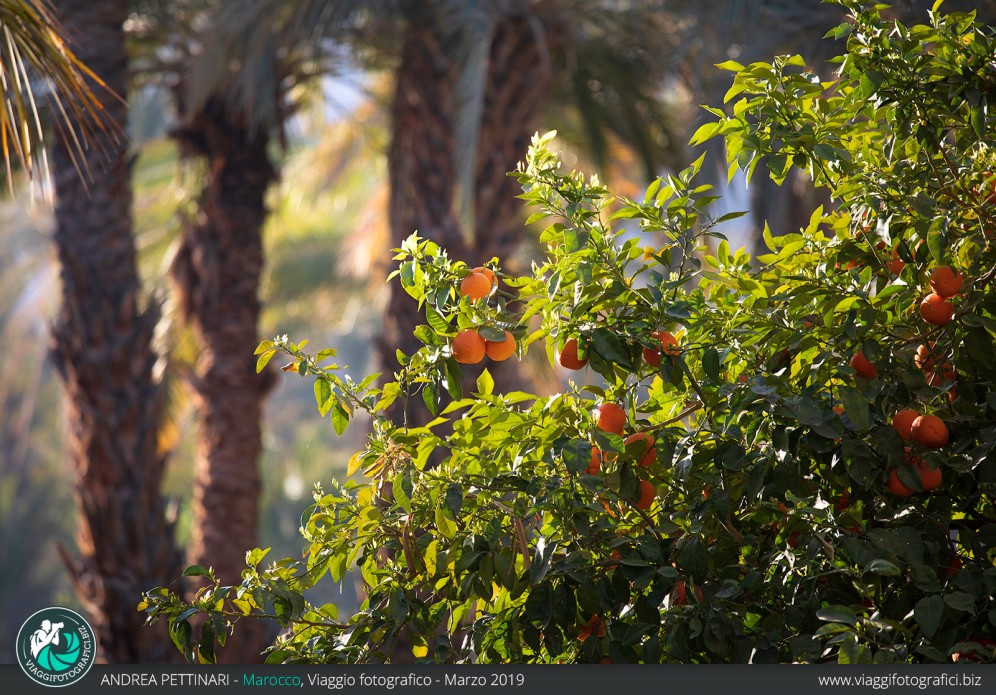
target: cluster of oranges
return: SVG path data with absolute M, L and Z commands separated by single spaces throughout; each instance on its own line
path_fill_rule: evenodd
M 676 355 L 680 352 L 679 341 L 670 331 L 662 330 L 653 332 L 651 336 L 655 342 L 659 342 L 660 348 L 644 347 L 642 353 L 645 362 L 655 368 L 659 368 L 663 354 Z M 558 353 L 557 360 L 560 365 L 566 369 L 577 371 L 583 369 L 588 363 L 587 357 L 580 358 L 580 342 L 575 338 L 570 338 L 564 344 Z
M 625 410 L 616 403 L 606 402 L 597 407 L 594 412 L 595 426 L 604 431 L 621 436 L 624 434 L 627 421 Z M 649 468 L 657 459 L 654 437 L 646 432 L 637 432 L 627 437 L 624 442 L 626 450 L 633 453 L 638 467 Z M 639 496 L 634 505 L 639 509 L 648 510 L 656 499 L 656 490 L 653 484 L 646 480 L 639 480 Z M 604 452 L 593 446 L 587 473 L 593 475 L 599 474 L 603 463 L 614 459 L 615 455 Z
M 486 340 L 476 329 L 466 329 L 456 334 L 451 346 L 451 353 L 456 361 L 463 364 L 478 364 L 487 356 L 496 361 L 502 361 L 514 355 L 516 351 L 517 343 L 511 332 L 504 330 L 504 340 L 496 341 Z M 486 267 L 481 266 L 473 269 L 460 283 L 459 292 L 461 296 L 468 297 L 472 302 L 485 301 L 497 290 L 498 282 L 495 272 Z
M 944 326 L 952 320 L 955 308 L 949 300 L 960 292 L 964 283 L 963 274 L 950 266 L 945 265 L 934 268 L 930 273 L 929 284 L 932 291 L 923 299 L 919 307 L 920 316 L 928 323 L 937 326 Z M 911 408 L 899 410 L 894 416 L 892 424 L 903 440 L 914 442 L 927 449 L 943 448 L 949 442 L 949 431 L 943 420 L 935 414 L 923 414 Z M 925 373 L 927 383 L 933 386 L 945 381 L 953 381 L 955 377 L 954 369 L 948 361 L 936 359 L 935 344 L 929 343 L 918 346 L 914 359 L 914 364 Z M 941 484 L 942 476 L 940 469 L 933 468 L 914 452 L 910 446 L 905 449 L 905 463 L 913 470 L 922 490 L 927 491 L 937 488 Z M 872 379 L 877 376 L 877 367 L 860 350 L 851 357 L 849 364 L 860 378 Z M 909 496 L 915 493 L 900 479 L 899 468 L 893 468 L 888 472 L 887 489 L 895 495 Z M 957 396 L 952 386 L 948 391 L 948 400 L 953 401 Z
M 955 296 L 961 291 L 964 279 L 960 272 L 945 265 L 934 268 L 931 272 L 929 282 L 932 292 L 923 299 L 919 308 L 920 315 L 926 322 L 933 325 L 942 326 L 950 322 L 954 314 L 954 307 L 949 299 Z

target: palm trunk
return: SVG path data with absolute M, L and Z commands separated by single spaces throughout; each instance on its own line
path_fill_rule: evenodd
M 213 98 L 175 134 L 186 156 L 202 157 L 206 162 L 206 179 L 197 218 L 188 222 L 172 271 L 179 286 L 184 312 L 196 328 L 201 340 L 201 353 L 194 383 L 201 422 L 194 488 L 194 531 L 188 558 L 192 563 L 212 566 L 223 583 L 239 584 L 247 551 L 257 546 L 257 527 L 261 479 L 258 463 L 262 448 L 260 418 L 269 380 L 256 374 L 253 352 L 259 340 L 257 328 L 261 305 L 258 294 L 263 264 L 262 232 L 266 214 L 264 194 L 276 175 L 267 155 L 267 134 L 249 131 L 242 117 L 226 107 L 222 98 Z M 265 635 L 262 629 L 248 625 L 241 627 L 220 654 L 221 661 L 246 663 L 258 661 Z
M 68 454 L 75 477 L 75 494 L 79 509 L 79 561 L 63 551 L 75 589 L 98 635 L 101 659 L 115 663 L 160 662 L 176 655 L 164 630 L 143 627 L 143 616 L 135 608 L 144 590 L 174 582 L 181 575 L 182 563 L 159 491 L 166 463 L 157 441 L 163 393 L 152 371 L 157 357 L 151 346 L 158 315 L 155 305 L 140 309 L 140 288 L 132 229 L 132 197 L 126 135 L 127 104 L 106 90 L 95 88 L 107 114 L 122 128 L 119 132 L 99 132 L 89 146 L 85 163 L 92 177 L 81 181 L 66 142 L 57 141 L 53 155 L 56 224 L 54 236 L 61 270 L 61 308 L 53 326 L 52 358 L 65 387 L 69 429 Z M 128 0 L 59 0 L 61 16 L 79 57 L 117 94 L 127 95 L 127 63 L 122 26 L 128 14 Z
M 453 126 L 454 108 L 453 87 L 457 70 L 444 56 L 440 36 L 430 20 L 412 19 L 407 25 L 396 77 L 396 88 L 392 109 L 392 137 L 388 158 L 390 192 L 389 215 L 392 248 L 397 248 L 414 230 L 445 247 L 452 259 L 466 258 L 466 245 L 452 206 L 455 187 Z M 393 374 L 399 367 L 395 354 L 396 348 L 411 356 L 422 345 L 413 335 L 414 328 L 423 321 L 415 301 L 396 283 L 392 283 L 380 346 L 381 370 L 385 375 Z M 430 418 L 427 409 L 420 403 L 412 402 L 404 415 L 410 427 L 425 424 Z M 394 413 L 396 420 L 402 419 L 402 413 Z
M 539 126 L 539 119 L 547 105 L 554 81 L 553 62 L 563 49 L 565 37 L 569 35 L 563 15 L 549 13 L 533 24 L 524 16 L 504 16 L 496 23 L 490 54 L 477 160 L 474 203 L 475 235 L 472 257 L 482 262 L 497 256 L 507 272 L 518 273 L 529 268 L 519 256 L 528 231 L 524 227 L 524 205 L 516 196 L 522 192 L 518 181 L 506 174 L 525 158 L 531 137 Z M 486 365 L 494 379 L 497 388 L 506 391 L 529 388 L 529 379 L 518 360 L 510 359 L 502 362 L 490 362 Z

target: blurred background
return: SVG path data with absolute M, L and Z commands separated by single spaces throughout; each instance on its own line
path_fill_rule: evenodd
M 707 116 L 699 104 L 721 105 L 731 77 L 713 64 L 771 59 L 777 53 L 801 53 L 811 68 L 831 74 L 823 61 L 843 48 L 823 36 L 845 16 L 841 7 L 812 0 L 369 0 L 61 0 L 52 4 L 71 47 L 124 101 L 95 86 L 97 97 L 117 109 L 123 135 L 82 155 L 92 165 L 84 184 L 58 149 L 65 130 L 46 125 L 51 168 L 29 176 L 13 167 L 0 212 L 0 662 L 13 662 L 13 639 L 26 616 L 49 605 L 81 609 L 98 624 L 105 658 L 120 661 L 176 658 L 149 647 L 120 645 L 139 621 L 136 589 L 175 583 L 186 562 L 203 561 L 232 576 L 250 547 L 273 547 L 271 558 L 299 556 L 298 522 L 316 483 L 344 478 L 347 459 L 365 443 L 365 423 L 353 424 L 341 438 L 317 412 L 310 382 L 289 374 L 256 375 L 251 357 L 258 340 L 278 334 L 339 350 L 336 360 L 355 379 L 391 369 L 396 349 L 417 350 L 409 332 L 418 315 L 402 293 L 385 283 L 392 248 L 416 228 L 474 266 L 498 255 L 507 271 L 523 270 L 538 250 L 506 173 L 524 158 L 530 134 L 557 128 L 566 167 L 598 172 L 615 193 L 636 198 L 653 177 L 683 166 L 699 155 L 685 145 Z M 733 246 L 753 249 L 764 219 L 776 233 L 798 229 L 821 197 L 798 179 L 777 190 L 759 175 L 748 189 L 740 178 L 728 185 L 721 151 L 707 174 L 725 196 L 722 210 L 752 210 L 725 230 Z M 115 438 L 131 407 L 149 436 L 120 457 L 119 474 L 102 476 L 94 462 L 98 435 Z M 119 226 L 114 243 L 133 240 L 136 281 L 89 304 L 87 273 L 108 288 L 128 255 L 110 258 L 99 238 Z M 528 381 L 539 392 L 556 389 L 562 377 L 537 353 L 504 382 Z M 348 615 L 362 599 L 348 582 L 321 590 Z M 155 518 L 142 534 L 127 533 L 132 505 Z M 925 22 L 929 1 L 897 5 L 896 15 Z M 231 658 L 249 660 L 269 636 L 260 633 Z M 944 8 L 993 11 L 993 2 L 946 2 Z M 123 178 L 102 195 L 116 157 Z M 89 312 L 111 301 L 116 322 Z M 110 212 L 105 200 L 124 201 L 125 212 Z M 94 220 L 89 232 L 72 228 L 83 220 Z M 87 368 L 111 377 L 86 380 Z

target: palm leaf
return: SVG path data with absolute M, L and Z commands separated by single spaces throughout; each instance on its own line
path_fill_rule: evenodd
M 8 183 L 12 185 L 14 167 L 19 167 L 31 178 L 48 176 L 49 168 L 44 146 L 45 132 L 43 112 L 47 109 L 53 111 L 55 126 L 81 175 L 85 173 L 82 169 L 83 153 L 88 137 L 96 131 L 117 126 L 109 120 L 87 80 L 106 90 L 105 84 L 76 57 L 63 40 L 61 29 L 46 0 L 0 0 L 0 100 L 0 155 L 4 160 Z

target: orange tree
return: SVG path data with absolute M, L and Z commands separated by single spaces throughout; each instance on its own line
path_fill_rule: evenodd
M 492 292 L 460 292 L 470 269 L 433 243 L 413 236 L 399 249 L 397 279 L 424 309 L 427 323 L 415 332 L 425 346 L 414 355 L 398 354 L 401 370 L 383 388 L 352 380 L 322 352 L 282 338 L 259 345 L 260 365 L 276 355 L 290 356 L 286 368 L 312 380 L 319 410 L 341 431 L 359 410 L 374 420 L 368 446 L 349 462 L 361 479 L 318 489 L 300 524 L 307 547 L 304 557 L 265 564 L 263 550 L 251 551 L 241 586 L 208 585 L 191 604 L 164 587 L 148 592 L 140 606 L 154 620 L 168 618 L 175 644 L 192 659 L 214 660 L 214 648 L 242 619 L 271 618 L 286 628 L 269 653 L 270 662 L 360 662 L 388 655 L 404 632 L 417 658 L 439 661 L 524 662 L 743 662 L 747 661 L 934 662 L 993 659 L 996 630 L 996 396 L 996 326 L 993 120 L 987 103 L 996 92 L 993 31 L 966 15 L 931 14 L 928 25 L 906 27 L 882 20 L 877 11 L 849 1 L 850 18 L 832 33 L 849 39 L 835 81 L 822 81 L 797 57 L 722 67 L 735 72 L 729 112 L 719 110 L 694 138 L 725 137 L 731 171 L 761 169 L 780 182 L 792 167 L 804 168 L 833 198 L 832 210 L 816 209 L 807 228 L 765 239 L 772 252 L 752 260 L 716 233 L 709 186 L 695 182 L 702 162 L 652 183 L 642 200 L 611 199 L 597 180 L 562 171 L 549 147 L 553 134 L 537 137 L 517 173 L 549 256 L 526 277 L 498 276 Z M 462 362 L 486 359 L 491 340 L 510 348 L 509 332 L 518 351 L 545 349 L 551 361 L 600 374 L 601 386 L 571 386 L 553 397 L 497 392 L 486 370 L 467 394 L 452 342 L 460 334 Z M 334 605 L 311 605 L 308 590 L 320 581 L 340 582 L 350 567 L 361 571 L 368 595 L 358 615 L 340 618 Z M 390 403 L 419 397 L 439 417 L 417 430 L 385 417 Z M 620 219 L 640 230 L 624 235 L 612 228 Z M 192 632 L 190 617 L 207 614 L 199 635 Z

